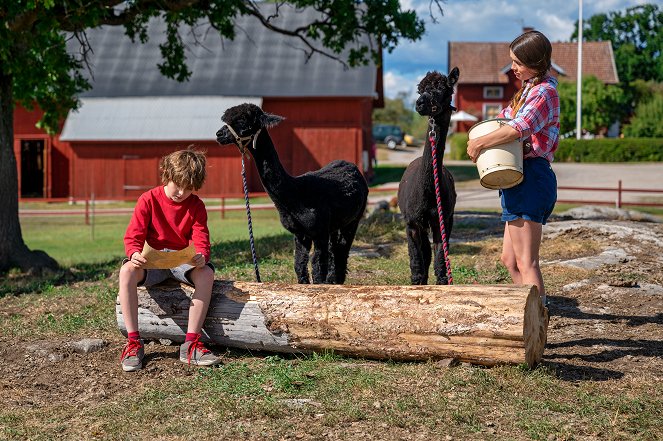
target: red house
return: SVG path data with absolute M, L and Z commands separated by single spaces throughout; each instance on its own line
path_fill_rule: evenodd
M 220 117 L 227 108 L 243 102 L 257 103 L 266 111 L 286 117 L 285 121 L 270 131 L 285 169 L 295 175 L 319 168 L 333 159 L 345 159 L 358 164 L 365 173 L 370 172 L 371 120 L 372 109 L 382 97 L 381 71 L 375 65 L 346 69 L 341 63 L 316 54 L 309 59 L 298 40 L 266 30 L 254 17 L 245 16 L 236 21 L 237 34 L 233 41 L 222 40 L 216 31 L 204 26 L 182 29 L 180 34 L 188 43 L 186 56 L 192 75 L 188 82 L 180 83 L 162 76 L 156 65 L 162 61 L 158 45 L 165 39 L 165 24 L 161 19 L 150 22 L 148 44 L 132 43 L 121 27 L 105 27 L 88 31 L 88 38 L 93 48 L 91 90 L 81 95 L 81 108 L 68 114 L 60 133 L 52 137 L 34 126 L 42 114 L 17 107 L 15 115 L 15 152 L 19 169 L 19 197 L 31 197 L 116 198 L 133 197 L 159 183 L 158 160 L 164 154 L 191 145 L 208 150 L 208 178 L 200 194 L 208 196 L 242 192 L 241 159 L 237 148 L 218 146 L 214 135 L 221 125 Z M 312 9 L 296 10 L 280 6 L 279 25 L 293 28 L 310 21 L 316 12 Z M 246 161 L 250 191 L 263 191 L 257 172 L 250 161 Z M 71 53 L 79 51 L 72 43 Z
M 460 76 L 455 97 L 455 107 L 475 116 L 480 120 L 494 118 L 508 102 L 521 85 L 511 70 L 511 60 L 509 56 L 509 42 L 449 42 L 448 58 L 449 68 L 459 66 Z M 606 84 L 615 84 L 619 83 L 611 42 L 583 42 L 582 76 L 594 75 Z M 577 81 L 577 43 L 557 42 L 552 44 L 552 73 L 562 81 Z M 473 123 L 459 121 L 457 131 L 466 132 Z

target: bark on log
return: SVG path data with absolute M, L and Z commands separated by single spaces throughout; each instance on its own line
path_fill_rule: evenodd
M 548 320 L 547 309 L 543 308 L 535 286 L 529 285 L 379 286 L 325 285 L 299 285 L 222 281 L 215 281 L 212 299 L 203 331 L 203 339 L 223 346 L 279 352 L 307 352 L 328 350 L 352 356 L 378 359 L 413 360 L 452 358 L 472 363 L 486 365 L 527 363 L 530 367 L 541 360 L 546 340 Z M 178 342 L 184 341 L 188 319 L 189 299 L 193 291 L 190 286 L 173 284 L 138 289 L 139 327 L 142 337 L 150 339 L 167 339 Z M 127 335 L 118 301 L 116 311 L 119 329 Z

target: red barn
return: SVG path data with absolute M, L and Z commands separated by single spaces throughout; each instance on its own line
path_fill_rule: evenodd
M 15 114 L 15 152 L 19 169 L 19 197 L 31 197 L 118 198 L 135 196 L 158 183 L 158 159 L 166 153 L 192 145 L 208 151 L 208 178 L 200 194 L 206 196 L 242 192 L 240 155 L 236 148 L 218 146 L 214 135 L 221 125 L 220 117 L 227 108 L 243 102 L 257 103 L 266 111 L 286 117 L 285 121 L 270 131 L 285 169 L 295 175 L 319 168 L 333 159 L 346 159 L 359 165 L 364 172 L 370 172 L 371 116 L 373 107 L 382 97 L 381 71 L 374 65 L 347 69 L 339 62 L 320 55 L 308 58 L 299 40 L 269 31 L 255 17 L 238 17 L 236 24 L 237 34 L 235 40 L 222 40 L 216 31 L 206 26 L 182 29 L 180 34 L 188 44 L 186 56 L 192 75 L 188 82 L 180 83 L 162 76 L 156 65 L 162 61 L 158 46 L 165 38 L 165 24 L 161 19 L 150 22 L 148 44 L 132 43 L 121 27 L 104 27 L 87 32 L 94 52 L 91 56 L 92 89 L 81 95 L 81 107 L 66 118 L 60 133 L 52 137 L 34 126 L 42 113 L 18 108 Z M 309 21 L 317 14 L 313 9 L 297 10 L 280 6 L 277 25 L 293 28 Z M 263 191 L 255 168 L 247 161 L 250 191 Z M 73 54 L 79 49 L 71 44 Z
M 460 77 L 455 96 L 455 106 L 481 120 L 493 118 L 506 106 L 513 95 L 520 87 L 520 83 L 511 70 L 511 60 L 509 54 L 509 42 L 449 42 L 449 54 L 448 65 L 450 69 L 457 65 L 460 70 Z M 582 76 L 594 75 L 605 84 L 615 84 L 619 82 L 611 44 L 608 40 L 603 42 L 583 42 Z M 577 43 L 557 42 L 552 44 L 552 74 L 562 80 L 577 81 Z M 466 132 L 473 123 L 458 122 L 457 131 Z

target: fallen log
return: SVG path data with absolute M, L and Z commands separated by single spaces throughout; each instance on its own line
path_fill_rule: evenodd
M 215 281 L 212 299 L 203 331 L 203 340 L 229 347 L 290 353 L 332 350 L 337 353 L 358 357 L 400 360 L 420 360 L 450 358 L 485 365 L 528 363 L 531 367 L 541 360 L 546 340 L 548 319 L 547 309 L 543 308 L 535 286 L 527 285 L 380 286 L 311 285 Z M 138 288 L 139 326 L 142 337 L 148 339 L 166 339 L 176 342 L 184 341 L 192 288 L 184 284 L 167 284 L 149 288 Z M 116 311 L 119 329 L 127 335 L 118 300 Z

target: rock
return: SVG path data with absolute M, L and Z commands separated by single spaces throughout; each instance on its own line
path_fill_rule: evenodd
M 583 206 L 579 207 L 573 208 L 559 214 L 560 217 L 567 219 L 581 219 L 604 220 L 624 220 L 646 222 L 655 222 L 660 224 L 661 220 L 655 216 L 640 212 L 631 210 L 627 210 L 604 206 Z
M 92 352 L 96 352 L 102 350 L 107 344 L 106 340 L 100 339 L 90 339 L 86 338 L 72 343 L 70 345 L 74 352 L 81 354 L 87 354 Z
M 459 364 L 458 360 L 454 358 L 444 358 L 446 359 L 441 359 L 435 362 L 435 366 L 439 368 L 447 368 L 455 366 Z
M 574 290 L 580 288 L 589 284 L 591 282 L 587 279 L 583 279 L 583 280 L 576 282 L 571 283 L 563 286 L 562 289 L 565 292 Z
M 559 262 L 560 265 L 575 267 L 585 269 L 595 269 L 603 265 L 608 265 L 612 264 L 625 263 L 633 259 L 633 257 L 628 255 L 624 249 L 620 248 L 609 248 L 597 256 L 591 256 L 568 260 Z

